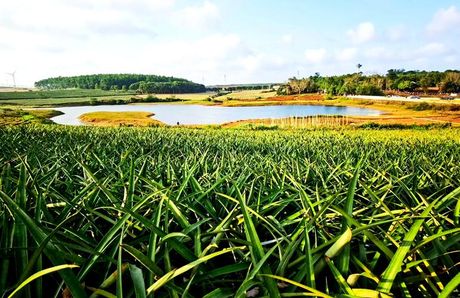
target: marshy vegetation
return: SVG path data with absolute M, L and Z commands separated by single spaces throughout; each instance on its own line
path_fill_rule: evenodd
M 329 297 L 338 295 L 376 297 L 392 294 L 396 297 L 440 296 L 456 295 L 455 288 L 460 282 L 458 271 L 460 244 L 460 135 L 456 129 L 421 131 L 336 130 L 294 131 L 201 130 L 178 128 L 125 128 L 119 129 L 48 126 L 22 126 L 18 127 L 0 127 L 0 203 L 0 246 L 1 254 L 0 291 L 9 293 L 34 272 L 64 264 L 76 264 L 78 268 L 65 268 L 37 279 L 19 292 L 26 297 L 44 297 L 72 293 L 73 297 L 96 296 L 145 297 L 146 293 L 159 297 L 306 296 Z
M 63 114 L 61 112 L 54 110 L 28 110 L 16 109 L 0 108 L 0 126 L 7 125 L 18 125 L 35 123 L 35 124 L 39 123 L 46 124 L 54 124 L 49 118 Z
M 351 122 L 350 117 L 346 116 L 338 115 L 318 115 L 314 116 L 297 117 L 277 118 L 265 119 L 259 120 L 255 120 L 251 121 L 252 123 L 265 125 L 269 127 L 290 128 L 299 128 L 303 129 L 310 128 L 337 128 L 349 125 Z

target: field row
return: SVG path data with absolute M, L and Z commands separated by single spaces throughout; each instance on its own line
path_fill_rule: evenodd
M 33 90 L 17 92 L 9 91 L 11 92 L 0 92 L 0 100 L 8 100 L 31 99 L 42 99 L 65 98 L 73 98 L 90 97 L 111 96 L 124 95 L 128 95 L 137 94 L 133 91 L 109 91 L 97 89 L 65 89 L 61 90 Z
M 456 129 L 420 131 L 336 131 L 326 130 L 285 132 L 281 131 L 201 130 L 178 128 L 127 128 L 113 129 L 84 127 L 23 126 L 19 127 L 0 127 L 0 247 L 1 253 L 0 292 L 13 290 L 27 277 L 40 270 L 63 264 L 76 264 L 78 268 L 67 268 L 38 279 L 20 291 L 27 297 L 49 297 L 63 290 L 72 292 L 73 297 L 83 297 L 97 291 L 107 297 L 145 297 L 139 293 L 165 297 L 187 297 L 310 296 L 329 297 L 341 294 L 354 296 L 373 295 L 407 297 L 456 295 L 460 241 L 459 215 L 460 209 L 460 135 Z

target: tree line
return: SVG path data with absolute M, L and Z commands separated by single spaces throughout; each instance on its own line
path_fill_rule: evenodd
M 433 71 L 406 71 L 403 69 L 391 69 L 384 75 L 365 75 L 361 72 L 350 74 L 335 76 L 322 76 L 318 73 L 310 77 L 299 79 L 295 77 L 289 79 L 287 83 L 278 90 L 278 93 L 287 95 L 294 94 L 319 92 L 334 95 L 381 95 L 402 92 L 432 94 L 460 93 L 460 70 L 448 70 L 443 72 Z
M 45 79 L 35 82 L 35 87 L 48 90 L 53 89 L 67 89 L 71 88 L 88 89 L 115 90 L 133 90 L 142 93 L 193 93 L 207 91 L 204 85 L 195 83 L 185 79 L 173 77 L 155 75 L 133 74 L 95 74 L 93 75 L 86 75 L 63 77 L 62 76 Z

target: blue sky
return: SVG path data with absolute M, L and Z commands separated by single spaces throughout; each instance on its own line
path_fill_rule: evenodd
M 0 85 L 11 85 L 11 78 L 4 73 L 15 71 L 18 85 L 30 86 L 37 80 L 50 76 L 98 73 L 150 73 L 184 77 L 204 84 L 271 82 L 283 81 L 292 76 L 308 76 L 318 72 L 325 75 L 356 72 L 356 63 L 362 63 L 365 74 L 384 73 L 391 68 L 431 70 L 460 69 L 460 1 L 407 0 L 403 1 L 389 0 L 382 1 L 370 0 L 325 1 L 297 0 L 273 1 L 251 0 L 199 0 L 195 1 L 175 0 L 17 0 L 0 2 Z

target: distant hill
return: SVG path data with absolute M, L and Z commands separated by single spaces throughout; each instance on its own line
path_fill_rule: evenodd
M 194 93 L 207 91 L 205 86 L 182 78 L 171 77 L 155 75 L 133 74 L 94 74 L 92 75 L 86 75 L 63 77 L 55 77 L 45 79 L 35 82 L 35 87 L 42 89 L 67 89 L 71 88 L 88 89 L 117 90 L 134 90 L 140 93 Z

